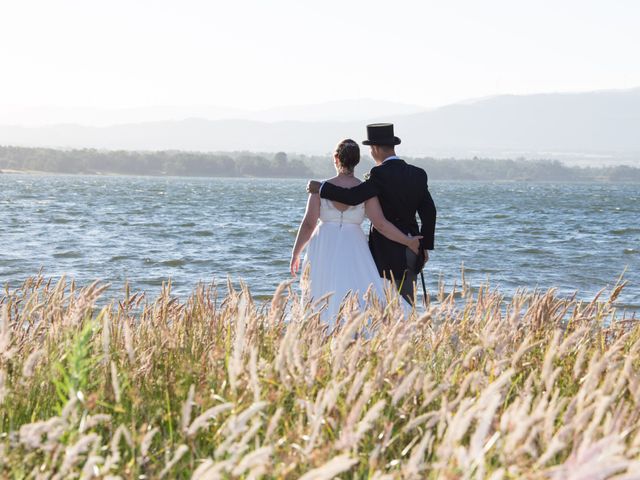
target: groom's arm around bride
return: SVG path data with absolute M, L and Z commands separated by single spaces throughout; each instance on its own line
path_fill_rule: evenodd
M 417 235 L 418 231 L 411 231 L 411 223 L 415 223 L 415 212 L 419 216 L 421 225 L 419 233 L 422 237 L 421 245 L 428 259 L 428 250 L 434 250 L 436 214 L 436 208 L 428 188 L 428 177 L 424 170 L 408 164 L 397 158 L 406 168 L 398 172 L 397 168 L 385 170 L 382 164 L 372 168 L 368 179 L 359 185 L 349 189 L 338 187 L 329 183 L 323 183 L 313 180 L 309 182 L 307 189 L 310 193 L 318 193 L 324 198 L 350 205 L 357 205 L 373 197 L 379 197 L 385 217 L 406 233 Z M 410 177 L 410 181 L 405 184 L 403 180 L 404 175 Z M 396 214 L 399 212 L 408 213 L 403 220 L 402 216 Z M 416 204 L 415 198 L 419 199 Z

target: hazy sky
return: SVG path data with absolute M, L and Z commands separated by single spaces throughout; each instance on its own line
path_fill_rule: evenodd
M 372 98 L 432 106 L 468 98 L 504 93 L 572 91 L 640 86 L 640 63 L 638 59 L 640 4 L 637 0 L 504 0 L 396 1 L 212 0 L 108 0 L 0 0 L 0 105 L 129 107 L 156 105 L 214 105 L 255 109 L 354 98 Z

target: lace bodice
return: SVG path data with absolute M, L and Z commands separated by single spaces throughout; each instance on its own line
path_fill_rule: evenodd
M 331 223 L 352 224 L 361 225 L 365 218 L 365 207 L 364 203 L 353 206 L 342 212 L 334 206 L 334 205 L 329 199 L 321 199 L 320 216 L 320 220 L 324 223 Z

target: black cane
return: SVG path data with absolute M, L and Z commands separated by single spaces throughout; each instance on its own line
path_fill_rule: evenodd
M 420 273 L 422 286 L 423 290 L 423 301 L 426 309 L 427 307 L 427 299 L 425 282 L 423 272 L 421 271 Z

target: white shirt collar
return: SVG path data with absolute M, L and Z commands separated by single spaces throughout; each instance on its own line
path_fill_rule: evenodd
M 393 155 L 388 157 L 381 163 L 383 163 L 389 160 L 400 160 L 399 156 Z

